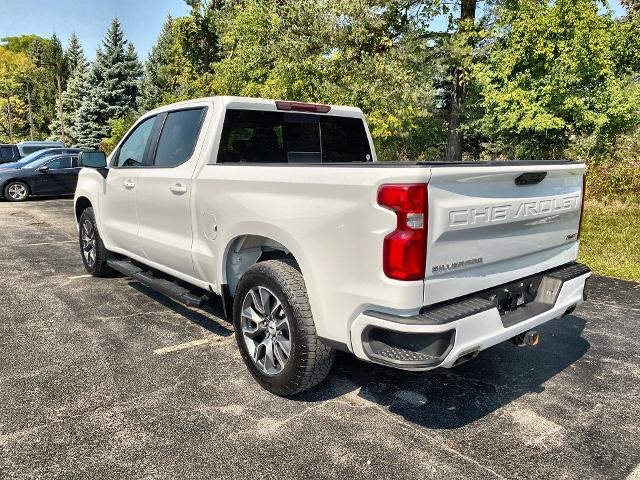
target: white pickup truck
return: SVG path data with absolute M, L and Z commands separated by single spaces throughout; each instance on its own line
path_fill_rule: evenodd
M 100 277 L 115 269 L 187 305 L 197 307 L 219 294 L 226 314 L 233 319 L 238 346 L 251 373 L 263 387 L 279 395 L 291 395 L 316 385 L 326 377 L 333 363 L 335 349 L 351 352 L 363 360 L 408 370 L 448 368 L 475 357 L 479 351 L 509 339 L 520 345 L 537 343 L 536 326 L 569 313 L 584 300 L 584 285 L 591 272 L 577 260 L 584 187 L 584 164 L 567 161 L 441 162 L 379 163 L 363 113 L 356 108 L 234 97 L 213 97 L 168 105 L 145 114 L 130 130 L 107 160 L 102 152 L 85 152 L 74 199 L 82 258 L 88 272 Z

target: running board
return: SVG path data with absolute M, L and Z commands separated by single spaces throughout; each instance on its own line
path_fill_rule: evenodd
M 146 271 L 127 260 L 107 260 L 107 265 L 113 269 L 152 289 L 189 307 L 194 307 L 198 308 L 203 306 L 211 299 L 211 294 L 206 293 L 199 297 L 186 288 L 168 280 L 161 278 L 155 277 L 152 271 Z

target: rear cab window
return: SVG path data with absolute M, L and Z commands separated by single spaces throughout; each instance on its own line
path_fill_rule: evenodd
M 336 115 L 228 109 L 226 112 L 218 156 L 217 163 L 282 163 L 303 164 L 365 162 L 372 161 L 372 156 L 369 141 L 363 120 L 359 118 L 335 116 Z

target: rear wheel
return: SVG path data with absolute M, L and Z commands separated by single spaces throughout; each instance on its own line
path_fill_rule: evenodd
M 4 189 L 4 197 L 8 200 L 14 202 L 18 202 L 26 200 L 29 196 L 30 191 L 28 186 L 26 183 L 18 181 L 12 181 L 7 184 Z
M 317 336 L 303 278 L 294 262 L 285 260 L 269 260 L 254 265 L 243 276 L 237 288 L 234 303 L 234 324 L 236 339 L 244 361 L 254 377 L 264 388 L 277 395 L 286 396 L 293 395 L 316 385 L 326 378 L 332 366 L 335 355 L 334 350 L 323 344 Z
M 107 260 L 113 255 L 105 247 L 101 239 L 97 227 L 93 210 L 90 206 L 82 212 L 79 223 L 79 242 L 84 266 L 86 271 L 94 276 L 101 277 L 113 272 L 107 264 Z

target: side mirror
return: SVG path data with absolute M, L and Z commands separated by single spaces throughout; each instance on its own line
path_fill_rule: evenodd
M 94 151 L 84 151 L 80 153 L 79 158 L 79 163 L 81 167 L 92 168 L 96 169 L 106 180 L 109 170 L 107 166 L 106 156 L 104 152 L 97 150 Z
M 50 168 L 46 165 L 42 166 L 38 169 L 41 172 L 47 173 L 47 172 L 49 169 Z
M 100 169 L 102 168 L 106 168 L 107 164 L 106 160 L 106 156 L 104 152 L 97 150 L 93 151 L 84 151 L 80 153 L 79 160 L 81 166 L 84 167 Z

